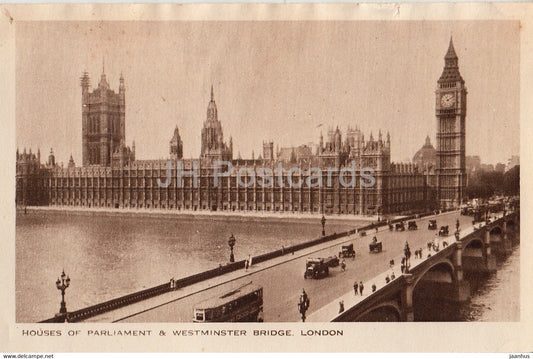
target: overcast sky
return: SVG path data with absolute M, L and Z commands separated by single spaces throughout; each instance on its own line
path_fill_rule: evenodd
M 126 89 L 126 140 L 129 145 L 135 139 L 138 159 L 167 158 L 174 127 L 178 124 L 184 145 L 184 157 L 199 157 L 201 129 L 205 118 L 212 83 L 225 138 L 233 137 L 235 157 L 239 151 L 246 158 L 261 153 L 263 140 L 272 140 L 281 147 L 318 141 L 320 132 L 337 125 L 345 132 L 348 125 L 362 127 L 366 137 L 380 129 L 391 132 L 393 162 L 410 160 L 428 135 L 435 146 L 435 87 L 442 70 L 449 41 L 452 34 L 461 72 L 468 90 L 468 103 L 466 123 L 466 155 L 479 155 L 485 163 L 506 162 L 510 156 L 519 153 L 519 22 L 506 21 L 422 22 L 409 21 L 301 22 L 17 22 L 16 93 L 17 146 L 39 148 L 45 156 L 53 146 L 57 161 L 66 163 L 71 152 L 77 164 L 81 164 L 81 91 L 79 79 L 83 71 L 89 71 L 92 87 L 97 86 L 102 70 L 102 58 L 105 57 L 105 71 L 111 88 L 118 91 L 120 73 L 124 73 Z

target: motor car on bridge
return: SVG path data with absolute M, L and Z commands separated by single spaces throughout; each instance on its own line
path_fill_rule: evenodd
M 437 230 L 437 220 L 431 219 L 433 220 L 429 220 L 428 226 L 428 230 Z
M 405 231 L 405 225 L 403 221 L 399 223 L 396 223 L 395 228 L 396 231 Z
M 339 258 L 351 258 L 355 259 L 355 255 L 356 255 L 354 248 L 353 243 L 352 243 L 348 245 L 342 245 L 341 248 L 341 252 L 339 252 Z
M 369 245 L 369 251 L 372 253 L 378 253 L 382 251 L 382 242 L 377 240 L 377 239 L 375 236 L 372 241 Z
M 304 279 L 310 278 L 317 279 L 329 276 L 329 266 L 323 258 L 308 258 L 306 261 L 306 269 L 304 273 Z

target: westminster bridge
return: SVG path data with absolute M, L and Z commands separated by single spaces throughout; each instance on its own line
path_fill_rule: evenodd
M 488 272 L 496 270 L 494 251 L 509 253 L 512 249 L 512 237 L 507 234 L 519 232 L 519 214 L 511 212 L 490 215 L 490 220 L 472 225 L 472 216 L 464 216 L 455 211 L 415 219 L 419 230 L 392 231 L 385 225 L 367 227 L 365 236 L 362 229 L 320 237 L 307 246 L 280 250 L 253 258 L 251 267 L 245 270 L 244 259 L 196 275 L 169 281 L 160 285 L 89 307 L 53 317 L 42 322 L 72 321 L 101 322 L 191 322 L 194 305 L 208 298 L 220 295 L 251 281 L 264 287 L 264 319 L 268 322 L 294 322 L 302 320 L 297 306 L 302 288 L 308 293 L 311 303 L 307 312 L 307 321 L 380 321 L 417 320 L 417 306 L 432 302 L 430 297 L 420 300 L 420 293 L 443 297 L 453 301 L 467 300 L 470 292 L 468 283 L 464 278 L 464 272 Z M 320 279 L 305 279 L 303 275 L 306 259 L 310 257 L 327 257 L 338 254 L 341 245 L 353 244 L 356 252 L 356 259 L 347 259 L 345 272 L 339 267 L 331 268 L 328 277 Z M 400 266 L 406 241 L 412 250 L 423 249 L 421 258 L 410 257 L 410 270 L 402 272 Z M 437 236 L 437 231 L 428 229 L 429 220 L 437 220 L 437 229 L 444 225 L 450 228 L 450 236 Z M 368 245 L 374 235 L 383 243 L 383 251 L 379 253 L 370 253 Z M 365 288 L 363 295 L 354 295 L 353 286 L 354 281 L 363 281 Z M 435 242 L 435 238 L 439 238 L 439 250 L 428 250 L 427 242 Z M 396 277 L 387 283 L 385 278 L 393 273 Z M 341 300 L 345 310 L 339 312 Z
M 462 231 L 459 225 L 453 235 L 441 238 L 438 249 L 434 248 L 424 250 L 425 255 L 410 258 L 408 270 L 393 264 L 390 269 L 365 282 L 366 293 L 357 295 L 351 290 L 310 315 L 308 321 L 326 322 L 383 321 L 415 321 L 417 306 L 431 305 L 433 299 L 438 298 L 458 302 L 467 301 L 470 296 L 470 283 L 464 279 L 464 272 L 496 272 L 496 260 L 493 249 L 509 254 L 512 250 L 512 241 L 508 236 L 508 226 L 519 226 L 519 219 L 517 213 L 503 213 L 495 215 L 489 220 L 470 226 Z M 416 291 L 423 287 L 424 296 L 417 304 L 414 300 Z M 391 274 L 395 271 L 402 274 L 391 280 Z

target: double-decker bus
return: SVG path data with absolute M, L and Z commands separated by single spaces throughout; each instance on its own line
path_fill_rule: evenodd
M 263 322 L 263 286 L 249 283 L 218 296 L 206 300 L 195 305 L 193 322 Z

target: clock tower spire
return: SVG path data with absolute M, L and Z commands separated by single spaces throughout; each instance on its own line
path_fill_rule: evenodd
M 437 82 L 436 97 L 437 141 L 437 164 L 436 168 L 437 180 L 437 199 L 442 209 L 454 208 L 459 206 L 463 203 L 466 183 L 465 152 L 465 134 L 466 102 L 467 92 L 465 83 L 459 71 L 458 57 L 455 51 L 452 38 L 444 59 L 445 64 L 442 74 Z

